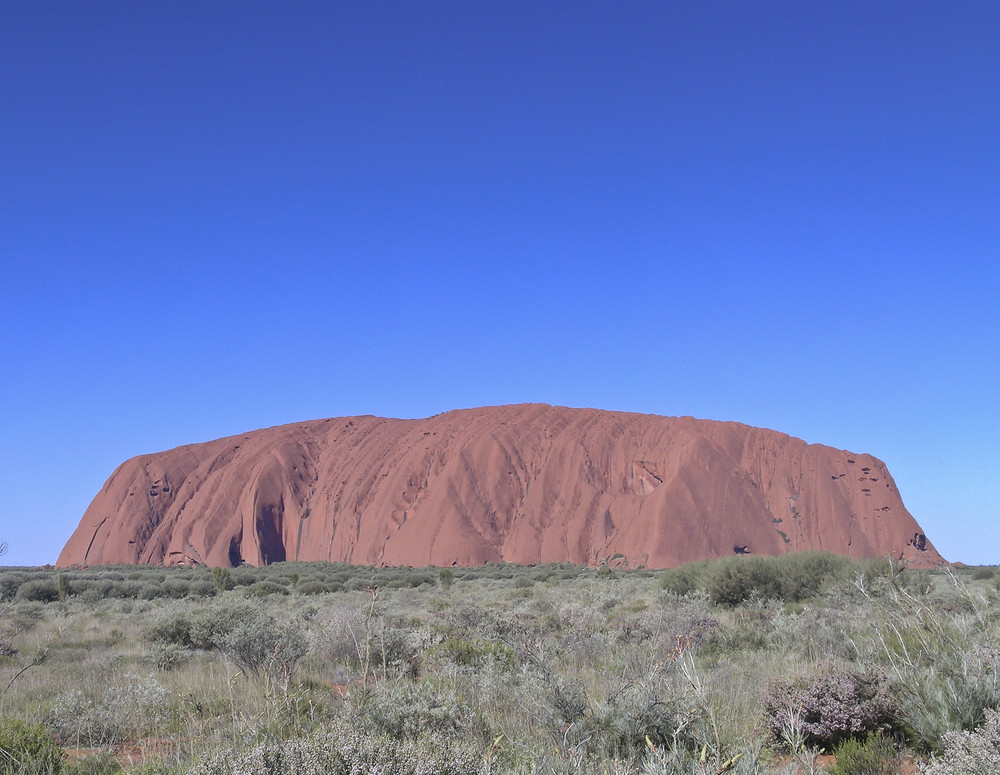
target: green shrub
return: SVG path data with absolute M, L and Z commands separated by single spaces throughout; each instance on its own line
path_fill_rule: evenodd
M 258 609 L 252 603 L 244 603 L 236 605 L 219 603 L 199 609 L 191 615 L 188 635 L 191 647 L 205 650 L 218 648 L 222 638 L 232 631 L 242 621 L 253 617 L 259 613 Z
M 274 617 L 251 604 L 244 603 L 237 605 L 210 605 L 194 610 L 174 611 L 151 623 L 146 631 L 146 638 L 154 644 L 153 660 L 160 669 L 172 669 L 184 658 L 175 652 L 177 647 L 189 649 L 217 649 L 234 662 L 246 675 L 263 679 L 269 683 L 276 682 L 285 688 L 296 665 L 308 650 L 305 634 L 298 622 L 279 623 Z
M 800 602 L 817 596 L 833 583 L 847 577 L 853 566 L 848 558 L 828 552 L 814 551 L 794 552 L 774 558 L 782 600 L 789 602 Z
M 217 593 L 217 589 L 209 579 L 191 582 L 188 592 L 188 597 L 197 598 L 203 598 L 214 597 Z
M 546 690 L 543 697 L 555 712 L 555 719 L 562 726 L 575 724 L 585 717 L 589 709 L 589 704 L 585 689 L 581 682 L 573 678 L 558 676 L 547 676 L 544 682 Z
M 64 601 L 72 592 L 68 575 L 63 572 L 56 577 L 56 587 L 59 600 Z
M 152 663 L 158 670 L 167 671 L 175 669 L 186 663 L 191 658 L 191 652 L 184 648 L 171 644 L 163 642 L 158 642 L 153 644 L 149 658 Z
M 75 581 L 73 587 L 75 596 L 86 602 L 92 602 L 109 597 L 108 591 L 112 582 L 101 582 L 94 579 L 86 578 Z
M 45 728 L 37 724 L 28 724 L 16 719 L 0 719 L 0 775 L 39 775 L 61 772 L 63 751 L 53 740 Z
M 429 573 L 409 573 L 402 580 L 403 586 L 414 588 L 424 585 L 435 585 L 435 577 Z
M 473 667 L 481 665 L 486 661 L 497 661 L 507 669 L 512 669 L 515 662 L 515 655 L 513 650 L 506 645 L 490 641 L 469 641 L 451 638 L 433 649 L 431 654 L 444 656 L 456 665 Z
M 875 733 L 863 741 L 853 738 L 844 739 L 834 750 L 835 763 L 826 770 L 827 775 L 897 775 L 899 762 L 893 741 L 881 733 Z
M 699 589 L 706 589 L 715 604 L 733 607 L 754 597 L 766 600 L 782 600 L 786 602 L 798 602 L 812 598 L 824 591 L 836 580 L 846 578 L 853 566 L 847 558 L 827 552 L 810 551 L 790 553 L 776 557 L 758 556 L 734 556 L 711 561 L 700 561 L 661 571 L 659 575 L 659 583 L 662 589 L 677 595 L 685 595 Z
M 80 598 L 85 602 L 91 603 L 106 599 L 137 599 L 143 592 L 144 582 L 128 580 L 114 576 L 110 577 L 103 575 L 97 577 L 74 574 L 72 580 L 72 594 Z
M 191 589 L 191 585 L 189 581 L 185 579 L 175 578 L 164 581 L 160 587 L 160 595 L 167 598 L 180 599 L 188 596 Z
M 252 585 L 259 580 L 255 572 L 257 569 L 246 567 L 241 567 L 240 569 L 232 571 L 229 577 L 228 588 L 244 587 Z
M 237 604 L 227 604 L 217 603 L 199 606 L 185 605 L 179 610 L 175 608 L 167 610 L 149 624 L 145 633 L 146 638 L 152 642 L 157 642 L 190 648 L 206 650 L 218 648 L 222 638 L 232 631 L 243 620 L 254 618 L 260 613 L 254 604 L 244 602 Z
M 244 594 L 248 597 L 266 597 L 272 595 L 289 595 L 288 588 L 272 581 L 258 581 L 244 588 Z
M 316 595 L 325 593 L 330 591 L 327 584 L 321 581 L 313 580 L 301 581 L 296 585 L 296 593 L 300 595 Z
M 967 587 L 954 574 L 932 598 L 926 592 L 926 582 L 914 591 L 902 572 L 876 576 L 865 592 L 868 604 L 874 611 L 874 633 L 859 644 L 859 657 L 879 666 L 890 676 L 901 700 L 903 724 L 912 743 L 928 751 L 938 750 L 946 733 L 957 730 L 971 730 L 983 724 L 987 710 L 1000 707 L 1000 625 L 996 613 L 996 602 Z
M 15 607 L 13 613 L 13 623 L 15 628 L 24 631 L 30 630 L 43 620 L 45 613 L 43 603 L 36 601 L 21 601 Z
M 232 588 L 233 584 L 229 568 L 219 567 L 212 567 L 212 584 L 220 593 Z
M 675 568 L 668 569 L 661 571 L 658 578 L 660 587 L 665 591 L 678 596 L 683 596 L 705 587 L 706 561 L 697 563 L 688 563 Z
M 59 599 L 59 593 L 55 581 L 49 578 L 27 581 L 21 584 L 16 594 L 18 600 L 46 603 L 53 602 Z
M 773 611 L 766 608 L 759 609 L 741 608 L 735 612 L 732 624 L 718 627 L 710 632 L 705 640 L 707 646 L 716 653 L 725 653 L 743 651 L 759 651 L 768 648 L 771 644 L 774 632 Z
M 134 599 L 138 598 L 142 587 L 141 583 L 134 581 L 129 581 L 123 580 L 122 582 L 112 584 L 108 596 L 117 599 Z
M 159 618 L 153 620 L 146 628 L 145 637 L 155 644 L 169 645 L 187 647 L 194 647 L 191 631 L 192 627 L 192 617 L 186 612 L 163 615 Z
M 121 582 L 125 581 L 125 574 L 105 569 L 98 572 L 97 578 L 101 580 L 106 580 L 112 582 Z
M 356 693 L 351 696 L 352 716 L 355 725 L 378 732 L 396 740 L 418 740 L 428 735 L 484 739 L 487 734 L 483 721 L 468 704 L 461 700 L 453 689 L 424 682 L 402 682 L 379 685 L 365 692 Z
M 361 664 L 362 657 L 360 652 L 363 648 L 364 626 L 360 612 L 344 604 L 327 612 L 326 619 L 317 636 L 318 651 L 327 662 L 355 671 Z
M 11 600 L 15 598 L 19 588 L 25 581 L 29 580 L 29 576 L 24 573 L 13 571 L 6 571 L 0 567 L 0 601 Z
M 776 564 L 769 558 L 751 556 L 729 558 L 715 565 L 710 572 L 707 584 L 707 590 L 711 600 L 714 604 L 734 607 L 754 597 L 765 599 L 780 599 L 782 595 L 781 583 Z

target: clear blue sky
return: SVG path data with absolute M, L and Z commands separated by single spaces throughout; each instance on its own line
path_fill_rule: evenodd
M 0 7 L 0 536 L 11 544 L 5 564 L 51 563 L 114 466 L 134 455 L 291 421 L 358 414 L 420 417 L 455 408 L 529 401 L 745 422 L 884 459 L 908 507 L 946 557 L 971 563 L 1000 563 L 1000 2 L 515 2 L 123 2 L 37 2 Z

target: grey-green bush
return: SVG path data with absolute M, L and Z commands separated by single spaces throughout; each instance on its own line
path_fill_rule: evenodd
M 352 723 L 361 728 L 374 730 L 395 740 L 418 740 L 431 735 L 482 742 L 487 735 L 485 723 L 468 704 L 461 701 L 453 689 L 433 685 L 427 682 L 402 682 L 397 684 L 379 685 L 366 691 L 354 692 L 350 698 Z
M 438 738 L 415 740 L 404 740 L 347 729 L 307 738 L 260 745 L 247 750 L 233 749 L 211 757 L 190 769 L 186 775 L 327 775 L 358 775 L 362 773 L 387 773 L 401 775 L 482 775 L 482 756 L 479 749 Z
M 59 599 L 59 593 L 54 580 L 49 578 L 27 581 L 21 584 L 16 593 L 16 599 L 20 600 L 40 602 L 44 603 L 53 602 Z
M 300 624 L 296 622 L 280 622 L 265 612 L 256 610 L 240 619 L 229 631 L 215 638 L 216 646 L 248 676 L 262 678 L 269 686 L 276 685 L 285 690 L 298 663 L 308 650 L 307 640 Z
M 170 692 L 152 677 L 127 673 L 111 677 L 111 683 L 100 696 L 92 697 L 77 689 L 58 695 L 48 715 L 48 723 L 62 743 L 94 747 L 117 745 L 136 736 L 153 732 L 168 720 L 170 705 Z

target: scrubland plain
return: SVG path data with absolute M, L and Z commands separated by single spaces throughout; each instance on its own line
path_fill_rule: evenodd
M 776 558 L 736 557 L 661 571 L 564 565 L 386 569 L 321 563 L 281 563 L 262 568 L 103 567 L 84 570 L 1 569 L 0 581 L 0 773 L 187 773 L 191 775 L 344 773 L 527 774 L 805 773 L 962 775 L 1000 772 L 1000 597 L 993 568 L 907 569 L 887 560 L 856 563 L 828 553 L 802 553 Z

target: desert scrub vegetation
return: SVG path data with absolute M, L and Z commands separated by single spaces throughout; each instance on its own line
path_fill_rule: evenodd
M 58 773 L 62 765 L 62 753 L 47 730 L 39 724 L 29 724 L 16 719 L 1 719 L 0 724 L 0 772 L 4 775 L 22 773 Z
M 384 569 L 324 563 L 282 563 L 263 568 L 188 568 L 0 569 L 0 772 L 261 773 L 522 773 L 631 775 L 733 773 L 858 775 L 924 772 L 928 775 L 997 772 L 1000 698 L 1000 599 L 996 575 L 979 569 L 911 570 L 886 561 L 858 563 L 818 552 L 777 558 L 735 557 L 663 571 L 563 565 Z

